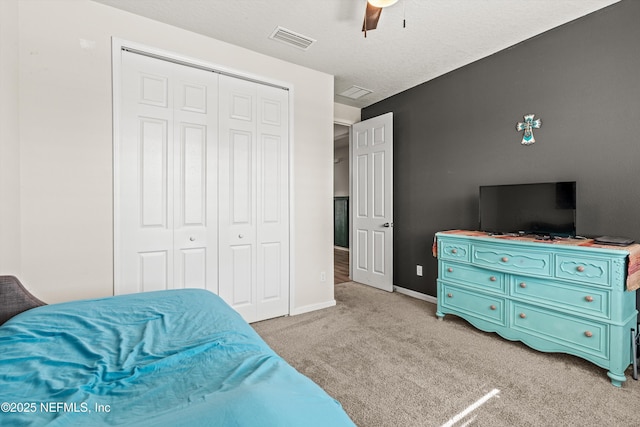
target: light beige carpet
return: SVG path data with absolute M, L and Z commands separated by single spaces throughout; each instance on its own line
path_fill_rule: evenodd
M 484 397 L 486 401 L 450 426 L 640 426 L 640 383 L 632 379 L 628 369 L 628 379 L 622 388 L 612 387 L 605 370 L 573 356 L 537 352 L 519 343 L 505 340 L 496 335 L 479 331 L 461 319 L 448 314 L 442 322 L 435 317 L 435 305 L 397 293 L 389 293 L 351 282 L 335 286 L 337 306 L 301 315 L 274 319 L 252 324 L 257 332 L 290 364 L 313 380 L 339 401 L 358 426 L 443 426 Z M 500 390 L 494 397 L 489 393 Z

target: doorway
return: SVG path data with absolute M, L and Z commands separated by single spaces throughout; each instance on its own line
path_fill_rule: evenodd
M 334 123 L 334 284 L 344 283 L 350 281 L 350 261 L 349 234 L 350 227 L 349 208 L 350 164 L 349 157 L 349 138 L 350 126 L 342 124 Z

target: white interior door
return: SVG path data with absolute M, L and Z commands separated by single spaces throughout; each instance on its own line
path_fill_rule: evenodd
M 173 288 L 192 287 L 205 288 L 218 293 L 217 184 L 217 128 L 218 74 L 122 50 L 121 108 L 121 127 L 115 159 L 116 192 L 115 275 L 115 293 L 120 294 Z
M 393 291 L 393 120 L 393 113 L 389 113 L 357 123 L 352 126 L 352 187 L 351 208 L 353 225 L 351 262 L 352 266 L 352 277 L 354 281 L 388 291 Z
M 219 193 L 221 210 L 219 215 L 220 259 L 220 295 L 249 322 L 261 320 L 287 314 L 289 305 L 289 273 L 288 114 L 288 94 L 285 90 L 220 75 L 220 146 Z

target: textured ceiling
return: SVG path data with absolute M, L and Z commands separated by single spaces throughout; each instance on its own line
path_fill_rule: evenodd
M 92 0 L 274 57 L 334 75 L 335 81 L 336 102 L 361 108 L 502 50 L 541 33 L 619 1 L 615 0 L 403 0 L 383 10 L 377 29 L 363 37 L 361 30 L 366 0 Z M 278 25 L 317 40 L 308 50 L 302 50 L 268 38 Z M 374 92 L 355 101 L 336 95 L 354 84 Z

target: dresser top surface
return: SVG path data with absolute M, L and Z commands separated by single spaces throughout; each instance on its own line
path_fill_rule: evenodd
M 486 232 L 470 230 L 448 230 L 436 233 L 436 237 L 442 236 L 458 238 L 476 238 L 484 240 L 488 242 L 507 242 L 525 245 L 529 247 L 540 245 L 540 249 L 551 248 L 551 246 L 559 248 L 566 248 L 570 250 L 579 250 L 603 252 L 612 255 L 625 256 L 636 253 L 640 253 L 640 244 L 634 244 L 627 246 L 620 246 L 596 244 L 593 239 L 581 238 L 566 238 L 544 239 L 531 235 L 499 234 L 493 234 Z

